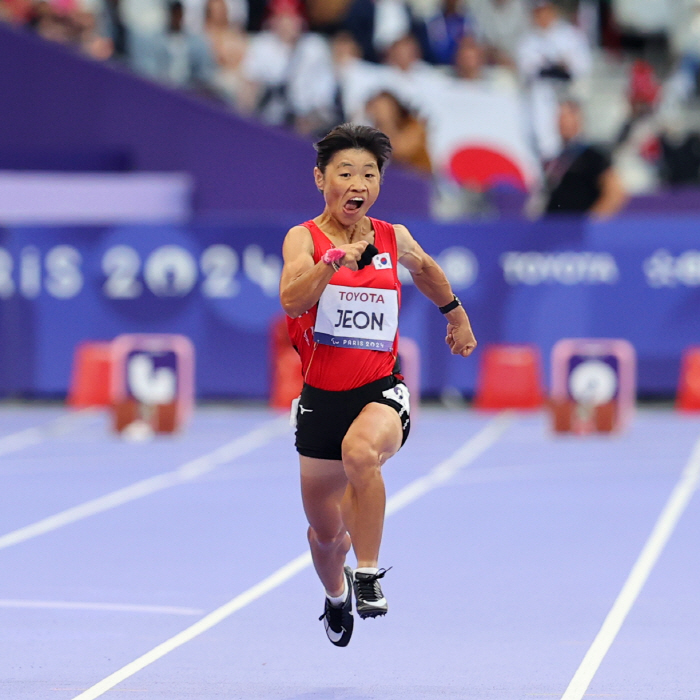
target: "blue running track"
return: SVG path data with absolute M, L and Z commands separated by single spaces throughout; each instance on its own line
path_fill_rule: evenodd
M 394 700 L 563 698 L 684 473 L 700 471 L 700 420 L 663 409 L 640 409 L 626 434 L 612 437 L 554 437 L 544 413 L 500 415 L 423 407 L 405 448 L 383 468 L 392 510 L 386 522 L 380 565 L 393 568 L 382 584 L 391 609 L 384 619 L 356 621 L 354 637 L 345 650 L 331 646 L 318 619 L 323 607 L 323 592 L 306 558 L 305 523 L 299 497 L 297 460 L 286 419 L 259 407 L 200 407 L 184 435 L 127 443 L 110 434 L 108 416 L 98 412 L 70 413 L 61 407 L 0 406 L 0 698 L 11 700 L 64 700 L 117 697 L 164 700 Z M 700 499 L 686 479 L 684 501 L 639 590 L 582 690 L 568 692 L 567 700 L 595 697 L 629 700 L 700 699 Z M 128 666 L 173 638 L 179 641 L 132 666 Z

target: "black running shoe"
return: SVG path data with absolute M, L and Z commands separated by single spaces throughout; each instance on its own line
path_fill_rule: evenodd
M 354 586 L 356 601 L 356 608 L 359 615 L 362 618 L 382 616 L 386 614 L 388 609 L 388 604 L 383 594 L 379 583 L 379 579 L 383 578 L 388 570 L 382 569 L 375 574 L 355 572 L 354 577 Z
M 352 596 L 353 576 L 352 569 L 347 566 L 344 569 L 346 580 L 346 587 L 348 594 L 345 603 L 340 606 L 334 606 L 326 596 L 325 602 L 325 610 L 318 620 L 324 620 L 324 624 L 328 638 L 335 645 L 341 647 L 347 646 L 352 636 L 354 622 L 354 618 L 352 612 Z

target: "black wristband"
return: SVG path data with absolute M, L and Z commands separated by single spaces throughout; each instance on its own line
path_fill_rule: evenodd
M 446 314 L 458 307 L 462 306 L 461 302 L 456 295 L 453 295 L 453 300 L 447 304 L 443 306 L 439 307 L 439 311 L 443 314 Z

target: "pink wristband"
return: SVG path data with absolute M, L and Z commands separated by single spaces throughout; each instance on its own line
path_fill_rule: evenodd
M 335 271 L 338 271 L 339 267 L 338 262 L 345 256 L 345 252 L 340 249 L 336 248 L 329 248 L 323 255 L 321 259 L 323 263 L 327 264 L 332 266 Z

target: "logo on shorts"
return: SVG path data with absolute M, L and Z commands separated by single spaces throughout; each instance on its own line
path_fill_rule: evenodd
M 382 394 L 385 398 L 397 403 L 400 407 L 399 412 L 400 417 L 406 413 L 407 417 L 410 413 L 410 395 L 408 389 L 403 383 L 399 383 L 394 387 L 383 391 Z
M 372 261 L 375 269 L 379 270 L 392 269 L 392 264 L 391 257 L 389 253 L 381 253 L 373 257 Z
M 304 407 L 300 404 L 299 403 L 299 408 L 300 412 L 302 415 L 306 412 L 313 412 L 313 409 L 309 409 Z

